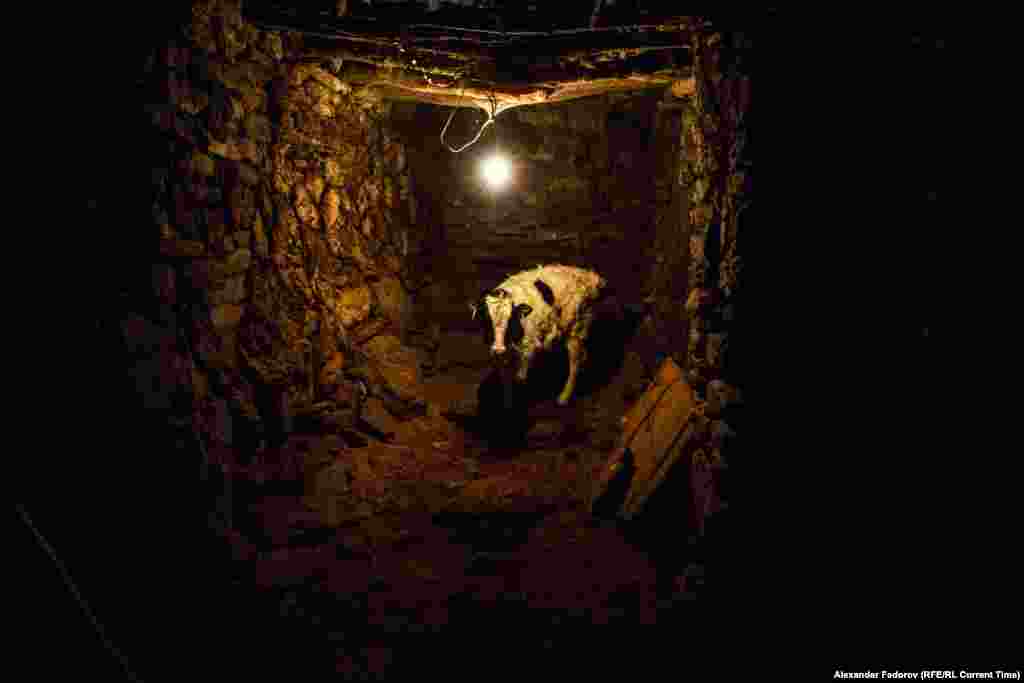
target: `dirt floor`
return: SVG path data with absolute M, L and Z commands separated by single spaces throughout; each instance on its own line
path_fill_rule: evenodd
M 578 662 L 581 667 L 601 669 L 594 647 L 622 647 L 624 637 L 643 639 L 636 627 L 678 623 L 705 588 L 701 541 L 688 536 L 684 523 L 642 520 L 627 523 L 593 515 L 597 492 L 596 482 L 616 443 L 615 427 L 641 370 L 628 370 L 628 357 L 564 409 L 554 404 L 558 375 L 512 407 L 491 390 L 488 369 L 449 348 L 450 360 L 441 362 L 427 382 L 428 415 L 395 424 L 386 441 L 369 438 L 360 448 L 338 435 L 293 434 L 281 450 L 259 452 L 249 465 L 228 467 L 231 506 L 216 520 L 231 556 L 224 563 L 234 591 L 228 596 L 243 621 L 261 625 L 248 642 L 267 641 L 267 649 L 251 647 L 260 656 L 258 670 L 301 671 L 357 679 L 431 670 L 455 672 L 468 660 L 482 658 L 505 669 L 529 671 L 546 662 Z

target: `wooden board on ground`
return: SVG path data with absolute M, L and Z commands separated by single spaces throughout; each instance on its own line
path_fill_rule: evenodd
M 691 387 L 684 381 L 681 368 L 671 359 L 666 359 L 659 368 L 654 380 L 647 390 L 629 410 L 624 418 L 623 432 L 617 452 L 621 457 L 627 449 L 632 453 L 633 476 L 619 515 L 628 519 L 636 514 L 664 478 L 667 472 L 682 453 L 687 434 L 687 427 L 695 405 L 695 398 Z

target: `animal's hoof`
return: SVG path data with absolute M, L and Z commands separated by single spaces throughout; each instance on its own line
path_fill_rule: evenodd
M 566 396 L 559 396 L 557 399 L 557 403 L 559 406 L 563 406 L 567 405 L 570 399 L 570 397 Z

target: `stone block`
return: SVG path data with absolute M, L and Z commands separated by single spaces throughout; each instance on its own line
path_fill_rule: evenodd
M 269 256 L 269 247 L 261 213 L 258 212 L 254 218 L 252 234 L 252 246 L 258 256 L 265 259 Z
M 345 355 L 340 352 L 335 352 L 329 356 L 320 371 L 319 382 L 320 386 L 327 392 L 333 390 L 339 383 L 341 379 L 341 372 L 345 364 Z
M 212 307 L 211 312 L 211 320 L 216 330 L 223 330 L 236 327 L 241 320 L 244 310 L 242 306 L 235 304 L 220 304 Z
M 230 254 L 224 263 L 222 272 L 227 276 L 233 275 L 246 272 L 252 266 L 252 258 L 251 251 L 247 248 L 239 248 Z
M 252 139 L 261 142 L 269 142 L 272 138 L 272 133 L 271 124 L 269 118 L 262 114 L 252 112 L 246 116 L 244 126 L 247 136 Z
M 193 153 L 191 166 L 194 173 L 206 177 L 213 177 L 216 173 L 216 163 L 214 159 L 208 155 L 195 150 Z
M 209 292 L 209 302 L 214 305 L 227 304 L 238 304 L 245 300 L 247 294 L 244 275 L 239 275 L 225 280 L 217 287 L 213 289 Z
M 367 285 L 343 290 L 339 293 L 338 300 L 337 314 L 343 326 L 347 328 L 351 327 L 366 319 L 370 313 L 372 298 L 371 291 Z
M 202 242 L 190 240 L 161 239 L 159 249 L 160 254 L 165 257 L 172 258 L 192 259 L 202 257 L 206 252 L 206 247 Z
M 261 181 L 262 175 L 257 167 L 249 163 L 243 162 L 239 162 L 239 177 L 242 182 L 250 186 L 258 186 Z
M 386 277 L 377 282 L 370 284 L 375 296 L 382 314 L 392 323 L 399 332 L 400 338 L 405 328 L 409 312 L 409 305 L 408 296 L 399 280 L 393 277 Z
M 381 400 L 377 398 L 370 398 L 363 404 L 361 412 L 361 417 L 376 429 L 385 434 L 393 434 L 398 428 L 400 423 L 395 417 L 390 414 Z

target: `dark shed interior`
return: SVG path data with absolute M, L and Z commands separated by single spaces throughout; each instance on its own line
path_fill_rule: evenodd
M 798 293 L 758 275 L 777 267 L 757 240 L 786 233 L 787 216 L 753 219 L 754 44 L 777 19 L 773 10 L 746 14 L 655 0 L 553 2 L 454 0 L 292 2 L 205 0 L 135 9 L 134 26 L 94 34 L 87 52 L 101 78 L 82 83 L 95 177 L 87 181 L 90 247 L 105 257 L 82 283 L 95 307 L 81 311 L 93 397 L 86 411 L 90 438 L 44 496 L 18 505 L 52 619 L 39 626 L 39 637 L 66 636 L 75 670 L 100 672 L 101 680 L 238 680 L 251 676 L 366 680 L 429 672 L 463 675 L 491 662 L 522 674 L 565 663 L 581 674 L 604 670 L 608 659 L 656 660 L 645 625 L 699 632 L 703 605 L 724 608 L 737 589 L 735 551 L 736 472 L 780 453 L 753 436 L 752 418 L 784 403 L 786 430 L 801 431 L 819 402 L 804 396 L 795 408 L 773 389 L 796 381 L 776 366 L 775 348 L 797 345 L 813 355 L 816 343 L 784 322 L 790 315 L 829 325 L 812 284 Z M 937 225 L 944 207 L 926 106 L 899 103 L 888 113 L 901 127 L 899 157 L 913 159 L 915 173 L 887 167 L 902 208 L 878 212 Z M 900 292 L 899 353 L 924 367 L 930 257 L 919 252 L 909 288 L 890 279 L 879 289 Z M 905 22 L 886 37 L 934 57 L 944 41 Z M 815 195 L 826 169 L 805 169 L 803 186 L 766 178 L 775 197 Z M 807 242 L 824 254 L 850 236 L 816 208 L 823 230 Z M 911 228 L 888 242 L 901 255 L 913 252 L 924 229 Z M 534 291 L 516 289 L 509 277 L 538 267 Z M 498 305 L 509 298 L 517 307 L 496 341 Z M 854 210 L 884 191 L 865 179 Z M 773 385 L 753 381 L 758 364 L 780 376 Z M 533 353 L 525 380 L 507 372 Z M 760 126 L 758 135 L 772 148 L 773 126 Z M 97 26 L 113 19 L 83 10 Z M 914 383 L 927 375 L 904 364 Z

